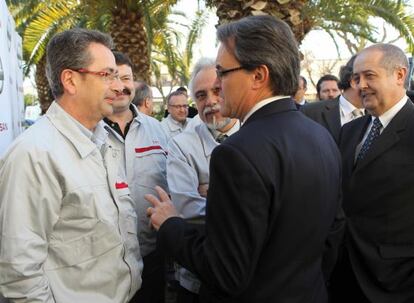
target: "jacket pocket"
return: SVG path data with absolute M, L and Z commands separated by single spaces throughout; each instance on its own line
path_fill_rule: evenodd
M 98 257 L 118 246 L 122 245 L 122 241 L 118 234 L 113 231 L 114 227 L 99 220 L 95 226 L 94 226 L 92 231 L 83 237 L 63 242 L 54 241 L 50 243 L 48 253 L 48 259 L 45 265 L 45 270 L 51 270 L 63 267 L 76 265 Z

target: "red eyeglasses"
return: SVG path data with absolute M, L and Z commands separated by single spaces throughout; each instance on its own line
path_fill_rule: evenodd
M 119 74 L 117 72 L 99 71 L 91 71 L 87 69 L 81 68 L 79 69 L 74 69 L 72 70 L 79 73 L 90 74 L 95 75 L 100 77 L 104 79 L 104 80 L 108 82 L 112 82 L 116 80 L 120 80 Z

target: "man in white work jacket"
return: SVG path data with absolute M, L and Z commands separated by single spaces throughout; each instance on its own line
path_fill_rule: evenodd
M 72 29 L 55 35 L 50 41 L 47 48 L 47 74 L 50 86 L 56 99 L 44 116 L 17 139 L 0 162 L 0 293 L 12 302 L 83 303 L 127 303 L 141 285 L 142 262 L 137 239 L 137 220 L 131 199 L 125 190 L 127 183 L 118 170 L 120 151 L 107 143 L 107 132 L 100 121 L 113 111 L 112 103 L 122 89 L 114 57 L 111 51 L 113 45 L 110 37 L 100 32 L 82 29 Z
M 169 154 L 167 162 L 167 178 L 172 200 L 177 210 L 184 219 L 196 224 L 204 224 L 206 204 L 206 198 L 209 182 L 209 164 L 212 151 L 224 139 L 239 130 L 240 125 L 238 120 L 224 117 L 220 114 L 219 95 L 219 90 L 215 84 L 216 80 L 215 60 L 207 58 L 201 58 L 194 67 L 191 78 L 190 87 L 192 96 L 196 103 L 201 123 L 195 126 L 193 130 L 187 130 L 171 139 L 168 148 Z M 198 302 L 198 296 L 200 281 L 190 272 L 183 268 L 179 268 L 176 275 L 180 285 L 177 296 L 177 303 L 193 303 Z
M 159 184 L 167 191 L 167 185 L 166 176 L 167 138 L 159 122 L 155 119 L 139 112 L 132 102 L 135 93 L 132 69 L 132 64 L 128 56 L 120 52 L 113 51 L 122 84 L 122 93 L 115 98 L 113 104 L 114 109 L 113 113 L 104 119 L 109 135 L 110 142 L 121 151 L 121 160 L 119 164 L 119 168 L 127 178 L 130 192 L 138 218 L 138 236 L 144 263 L 144 269 L 142 278 L 143 283 L 141 288 L 131 302 L 137 302 L 160 303 L 164 301 L 164 261 L 155 250 L 156 236 L 155 230 L 150 227 L 146 211 L 150 204 L 145 200 L 144 195 L 150 193 L 155 193 L 155 186 Z

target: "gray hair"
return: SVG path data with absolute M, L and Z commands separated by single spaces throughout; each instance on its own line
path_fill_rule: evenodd
M 152 99 L 152 92 L 151 88 L 148 84 L 143 81 L 136 81 L 138 84 L 136 88 L 135 89 L 135 96 L 133 100 L 132 101 L 133 104 L 139 107 L 142 106 L 146 98 Z
M 57 98 L 64 94 L 64 90 L 60 78 L 62 71 L 66 69 L 77 69 L 84 68 L 90 64 L 91 64 L 92 58 L 90 54 L 87 50 L 88 46 L 92 43 L 99 43 L 111 49 L 113 48 L 113 43 L 112 38 L 108 35 L 98 31 L 78 28 L 71 29 L 61 32 L 52 37 L 47 46 L 47 51 L 46 74 L 52 92 L 55 98 Z
M 209 58 L 203 57 L 198 60 L 193 69 L 192 72 L 190 79 L 189 87 L 192 99 L 195 100 L 194 84 L 194 80 L 198 73 L 203 70 L 206 69 L 214 68 L 215 70 L 216 65 L 215 60 L 211 58 Z
M 283 21 L 272 16 L 250 16 L 231 23 L 219 26 L 217 30 L 217 39 L 224 44 L 228 50 L 232 51 L 238 62 L 248 70 L 252 70 L 261 65 L 265 65 L 269 69 L 271 88 L 275 95 L 294 95 L 298 87 L 298 81 L 300 69 L 300 62 L 297 42 L 289 26 Z
M 370 46 L 362 50 L 361 53 L 368 51 L 378 51 L 382 53 L 381 66 L 386 69 L 388 73 L 392 73 L 396 68 L 404 67 L 409 69 L 409 65 L 407 57 L 402 50 L 398 47 L 394 45 L 386 43 L 379 43 Z

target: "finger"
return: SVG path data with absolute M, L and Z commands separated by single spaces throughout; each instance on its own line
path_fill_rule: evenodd
M 153 215 L 153 210 L 155 210 L 151 207 L 148 207 L 146 211 L 147 217 L 151 217 L 152 213 Z
M 161 201 L 163 202 L 170 201 L 170 199 L 168 195 L 160 186 L 156 186 L 155 189 L 157 192 L 159 196 Z
M 161 202 L 158 198 L 151 194 L 145 194 L 144 196 L 147 201 L 151 203 L 154 207 L 160 206 Z

